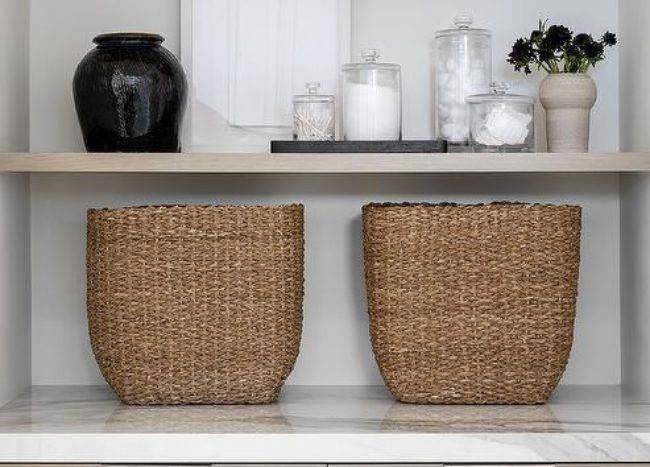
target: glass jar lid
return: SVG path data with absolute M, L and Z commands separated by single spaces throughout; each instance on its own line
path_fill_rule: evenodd
M 470 28 L 474 21 L 473 15 L 469 14 L 465 14 L 461 15 L 454 16 L 454 23 L 457 28 L 437 31 L 435 37 L 437 38 L 453 36 L 462 36 L 471 35 L 491 37 L 491 31 L 483 29 Z
M 319 90 L 321 85 L 320 83 L 312 82 L 307 82 L 306 84 L 307 94 L 294 96 L 294 102 L 330 103 L 335 101 L 334 95 L 325 95 L 319 94 Z
M 362 51 L 361 55 L 363 62 L 346 64 L 342 66 L 343 71 L 360 70 L 385 70 L 398 71 L 402 68 L 397 64 L 384 63 L 378 62 L 380 55 L 378 49 L 366 49 Z
M 490 102 L 507 102 L 525 104 L 533 104 L 534 100 L 531 96 L 512 94 L 508 94 L 510 87 L 506 82 L 494 82 L 490 84 L 491 92 L 487 94 L 481 94 L 469 96 L 466 98 L 466 102 L 472 104 Z

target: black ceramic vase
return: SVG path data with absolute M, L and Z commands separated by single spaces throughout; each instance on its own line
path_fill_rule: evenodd
M 87 54 L 78 67 L 74 79 L 74 99 L 87 151 L 93 152 L 180 152 L 180 131 L 187 98 L 187 82 L 183 69 L 175 56 L 162 46 L 163 37 L 153 34 L 131 33 L 114 33 L 97 36 L 94 40 L 97 47 Z

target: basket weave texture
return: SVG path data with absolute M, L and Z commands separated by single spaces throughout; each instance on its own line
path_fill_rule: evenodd
M 102 374 L 124 403 L 139 405 L 214 404 L 246 404 L 269 403 L 276 399 L 298 356 L 302 326 L 304 242 L 303 206 L 293 205 L 274 207 L 149 207 L 89 211 L 87 237 L 87 303 L 91 344 Z
M 541 404 L 547 402 L 564 372 L 572 347 L 580 257 L 581 207 L 496 203 L 489 205 L 374 204 L 363 207 L 366 282 L 369 301 L 370 331 L 375 357 L 387 386 L 398 400 L 409 403 L 442 404 Z

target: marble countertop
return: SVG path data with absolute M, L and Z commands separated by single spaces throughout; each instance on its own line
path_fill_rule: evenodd
M 650 405 L 623 404 L 617 387 L 565 387 L 560 389 L 549 405 L 531 407 L 421 406 L 396 403 L 382 387 L 286 387 L 278 403 L 266 406 L 128 407 L 119 403 L 108 389 L 101 387 L 34 387 L 28 393 L 0 409 L 0 462 L 211 463 L 545 463 L 572 462 L 650 462 Z

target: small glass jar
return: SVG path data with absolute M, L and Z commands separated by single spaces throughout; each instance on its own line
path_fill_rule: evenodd
M 379 55 L 377 50 L 369 49 L 362 53 L 363 63 L 345 64 L 342 69 L 343 105 L 342 117 L 343 121 L 342 131 L 344 140 L 351 141 L 389 141 L 402 140 L 402 108 L 401 69 L 399 65 L 378 62 Z
M 335 136 L 336 121 L 335 112 L 335 96 L 318 94 L 320 87 L 320 83 L 306 83 L 307 94 L 294 96 L 293 104 L 294 108 L 294 140 L 299 141 L 335 141 Z
M 534 99 L 529 96 L 508 94 L 509 86 L 505 83 L 492 83 L 491 88 L 491 93 L 467 97 L 467 101 L 470 106 L 471 145 L 474 152 L 534 152 L 535 139 L 534 132 Z
M 436 35 L 434 56 L 436 109 L 435 109 L 438 137 L 449 142 L 451 152 L 454 146 L 467 146 L 469 139 L 469 109 L 465 99 L 471 95 L 489 92 L 489 86 L 492 79 L 492 64 L 491 31 L 471 28 L 474 18 L 470 15 L 460 15 L 453 18 L 456 28 L 438 31 Z

